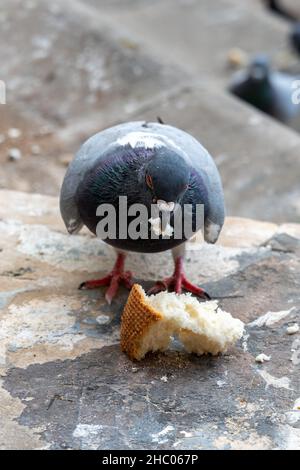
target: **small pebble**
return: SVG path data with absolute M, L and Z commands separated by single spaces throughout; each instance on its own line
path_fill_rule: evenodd
M 17 148 L 10 148 L 8 152 L 8 156 L 9 160 L 13 161 L 17 161 L 21 159 L 22 155 L 20 150 Z
M 299 332 L 299 325 L 296 323 L 290 326 L 286 329 L 287 334 L 291 335 L 296 333 Z
M 134 50 L 138 49 L 139 45 L 135 42 L 130 39 L 131 38 L 125 38 L 125 37 L 120 39 L 120 44 L 125 48 L 129 49 Z
M 16 128 L 10 128 L 7 133 L 8 137 L 12 139 L 16 139 L 20 137 L 22 135 L 22 131 L 20 129 Z
M 227 59 L 230 66 L 233 67 L 237 68 L 239 67 L 246 66 L 248 61 L 248 57 L 246 53 L 242 49 L 236 48 L 232 48 L 228 53 Z
M 262 353 L 257 356 L 256 355 L 255 361 L 258 363 L 263 363 L 269 361 L 270 361 L 271 357 L 272 356 L 268 356 Z
M 35 135 L 40 136 L 48 136 L 53 134 L 54 132 L 54 131 L 51 126 L 45 125 L 44 124 L 35 134 Z
M 293 410 L 300 411 L 300 398 L 298 398 L 295 402 L 293 408 Z
M 73 159 L 74 155 L 72 154 L 63 154 L 60 158 L 59 160 L 62 165 L 67 166 L 68 166 Z
M 105 315 L 100 315 L 96 318 L 96 322 L 100 325 L 103 325 L 109 323 L 111 320 L 109 316 Z
M 160 380 L 163 382 L 168 382 L 168 380 L 167 376 L 162 376 Z
M 39 145 L 35 144 L 31 146 L 31 153 L 34 155 L 39 155 L 41 153 L 41 149 Z

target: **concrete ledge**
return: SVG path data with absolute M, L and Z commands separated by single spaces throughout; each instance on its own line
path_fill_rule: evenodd
M 142 363 L 134 364 L 119 350 L 119 321 L 128 292 L 121 290 L 116 302 L 109 307 L 105 304 L 102 290 L 87 292 L 77 291 L 80 282 L 111 267 L 113 259 L 110 249 L 86 233 L 78 236 L 68 236 L 64 231 L 59 217 L 56 198 L 0 190 L 1 268 L 0 360 L 1 382 L 0 390 L 2 423 L 0 437 L 0 448 L 32 448 L 133 449 L 264 448 L 295 448 L 300 446 L 297 405 L 299 396 L 299 334 L 291 336 L 286 333 L 286 327 L 299 320 L 300 238 L 298 225 L 279 225 L 240 219 L 228 218 L 219 246 L 204 245 L 188 254 L 187 271 L 193 280 L 206 286 L 213 296 L 221 297 L 221 306 L 247 323 L 246 334 L 242 342 L 222 357 L 196 357 L 174 350 L 166 354 L 150 355 Z M 157 275 L 163 276 L 172 270 L 170 255 L 166 254 L 150 257 L 131 254 L 127 265 L 134 270 L 137 280 L 148 287 Z M 255 357 L 260 353 L 271 355 L 271 361 L 261 365 L 255 364 Z

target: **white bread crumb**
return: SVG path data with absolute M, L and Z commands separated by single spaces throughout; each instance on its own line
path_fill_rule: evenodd
M 161 225 L 161 220 L 158 216 L 158 218 L 150 218 L 149 221 L 150 225 L 151 223 L 152 232 L 153 230 L 154 234 L 160 236 L 160 235 L 168 237 L 171 237 L 174 231 L 173 227 L 168 223 L 167 224 L 164 230 L 163 231 Z
M 268 356 L 263 353 L 262 353 L 258 355 L 257 355 L 255 359 L 256 362 L 259 363 L 263 363 L 269 361 L 270 361 L 271 357 L 272 356 Z
M 291 335 L 296 333 L 299 332 L 299 325 L 296 323 L 290 326 L 286 329 L 287 334 Z
M 170 325 L 173 330 L 173 335 L 176 334 L 188 352 L 193 352 L 199 354 L 211 353 L 215 355 L 221 352 L 226 352 L 228 346 L 240 339 L 243 333 L 244 326 L 241 321 L 232 317 L 231 314 L 221 310 L 218 306 L 218 302 L 214 301 L 200 302 L 189 294 L 184 294 L 178 295 L 174 293 L 162 292 L 154 296 L 151 296 L 147 299 L 149 304 L 156 310 L 161 313 L 166 323 Z
M 238 319 L 234 319 L 231 314 L 219 309 L 217 301 L 200 302 L 189 294 L 184 294 L 178 295 L 174 293 L 162 292 L 153 296 L 147 297 L 147 303 L 149 304 L 162 315 L 163 320 L 154 325 L 147 334 L 147 338 L 143 341 L 144 351 L 155 350 L 168 347 L 172 337 L 176 335 L 183 344 L 186 350 L 200 355 L 210 353 L 215 355 L 221 352 L 226 352 L 229 346 L 242 337 L 244 328 L 243 322 Z
M 298 398 L 295 402 L 293 408 L 293 410 L 295 410 L 299 411 L 300 409 L 300 398 Z

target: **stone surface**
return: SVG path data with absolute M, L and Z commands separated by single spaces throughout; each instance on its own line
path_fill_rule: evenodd
M 65 169 L 64 156 L 76 150 L 86 137 L 85 127 L 91 120 L 99 130 L 120 121 L 127 121 L 131 113 L 146 103 L 184 82 L 188 74 L 176 66 L 162 64 L 146 54 L 129 34 L 104 21 L 101 15 L 79 1 L 38 1 L 5 0 L 1 3 L 0 22 L 0 53 L 3 58 L 0 79 L 6 86 L 6 105 L 1 105 L 0 124 L 0 133 L 6 139 L 0 145 L 0 160 L 1 164 L 0 187 L 57 195 Z M 23 156 L 22 161 L 12 163 L 7 160 L 7 150 L 11 142 L 6 133 L 11 126 L 22 129 L 22 137 L 12 142 L 19 145 Z M 32 150 L 32 145 L 39 145 L 41 150 L 38 156 Z
M 63 155 L 66 150 L 65 143 L 60 140 L 54 132 L 53 127 L 32 118 L 26 118 L 11 104 L 6 104 L 1 106 L 0 121 L 0 133 L 2 137 L 0 141 L 0 188 L 7 188 L 30 192 L 40 192 L 46 194 L 57 194 L 58 192 L 60 183 L 67 167 L 60 162 L 59 157 Z M 17 161 L 10 161 L 8 157 L 8 151 L 13 147 L 18 148 L 22 154 L 22 158 Z M 17 128 L 21 133 L 18 138 L 11 138 L 8 131 L 12 128 Z
M 232 71 L 228 63 L 228 52 L 238 46 L 246 58 L 261 50 L 270 53 L 274 64 L 282 68 L 299 72 L 299 60 L 288 53 L 286 40 L 289 24 L 264 10 L 261 1 L 220 0 L 216 2 L 188 0 L 77 0 L 70 1 L 2 0 L 0 15 L 0 50 L 2 58 L 0 77 L 7 86 L 7 105 L 0 105 L 0 277 L 0 448 L 25 449 L 51 448 L 92 449 L 228 449 L 300 449 L 299 387 L 300 334 L 289 335 L 286 328 L 300 322 L 300 224 L 299 159 L 300 136 L 227 94 L 226 87 Z M 37 192 L 57 196 L 63 175 L 73 153 L 90 134 L 117 123 L 133 119 L 155 120 L 157 116 L 190 132 L 202 141 L 216 158 L 224 183 L 228 214 L 241 216 L 228 218 L 217 246 L 203 245 L 200 236 L 189 244 L 186 267 L 189 276 L 219 299 L 221 306 L 246 322 L 246 337 L 224 356 L 215 358 L 190 356 L 174 348 L 166 354 L 149 355 L 142 363 L 132 363 L 119 349 L 120 318 L 128 293 L 121 288 L 117 300 L 110 307 L 105 303 L 103 290 L 81 292 L 76 289 L 82 281 L 104 273 L 113 265 L 113 254 L 109 247 L 95 239 L 85 230 L 78 236 L 67 235 L 59 216 L 57 199 L 28 192 Z M 167 253 L 151 257 L 131 254 L 127 265 L 135 272 L 136 280 L 146 287 L 172 271 L 171 255 Z M 18 148 L 23 156 L 19 161 L 8 161 L 9 148 Z M 259 365 L 254 359 L 262 353 L 272 358 Z M 282 0 L 288 7 L 300 10 L 296 0 Z M 18 189 L 27 193 L 8 191 L 2 188 Z
M 130 111 L 139 107 L 147 98 L 182 82 L 186 75 L 182 70 L 169 64 L 165 66 L 141 50 L 138 43 L 120 29 L 112 27 L 82 1 L 48 2 L 44 0 L 38 2 L 14 0 L 3 0 L 2 5 L 3 15 L 1 19 L 0 48 L 3 59 L 3 66 L 1 70 L 1 79 L 5 81 L 9 103 L 14 104 L 27 116 L 38 118 L 41 122 L 50 123 L 55 129 L 70 125 L 75 126 L 77 119 L 94 114 L 97 118 L 99 127 L 107 126 L 116 115 L 125 115 Z M 17 29 L 19 34 L 10 34 Z
M 104 272 L 112 265 L 111 249 L 85 232 L 76 236 L 68 236 L 59 217 L 56 198 L 0 190 L 1 265 L 0 362 L 1 379 L 0 388 L 0 448 L 101 449 L 204 449 L 228 448 L 291 449 L 300 447 L 300 412 L 293 408 L 299 396 L 300 333 L 291 336 L 286 333 L 286 328 L 299 320 L 300 306 L 299 289 L 300 285 L 299 224 L 279 225 L 240 219 L 228 218 L 219 244 L 214 247 L 191 242 L 186 269 L 193 281 L 203 284 L 212 295 L 219 298 L 221 306 L 246 323 L 246 336 L 223 357 L 195 357 L 174 349 L 164 354 L 151 354 L 141 363 L 133 363 L 120 351 L 119 340 L 120 315 L 128 294 L 123 288 L 111 307 L 105 304 L 103 291 L 78 292 L 77 287 L 82 280 Z M 146 287 L 150 286 L 157 275 L 162 276 L 170 272 L 172 266 L 170 254 L 166 253 L 151 257 L 133 254 L 128 257 L 128 267 L 134 269 L 136 280 Z M 271 361 L 258 365 L 254 358 L 261 353 L 271 356 Z
M 225 86 L 231 72 L 230 68 L 226 67 L 228 54 L 232 48 L 239 47 L 250 56 L 262 51 L 271 55 L 276 63 L 279 51 L 286 50 L 286 36 L 290 25 L 264 10 L 253 6 L 253 2 L 236 0 L 219 0 L 213 3 L 209 0 L 165 0 L 158 2 L 127 2 L 125 9 L 119 6 L 124 2 L 108 2 L 104 0 L 88 0 L 88 3 L 104 13 L 110 21 L 114 21 L 126 28 L 142 45 L 159 59 L 182 66 L 200 80 L 211 80 L 216 86 Z

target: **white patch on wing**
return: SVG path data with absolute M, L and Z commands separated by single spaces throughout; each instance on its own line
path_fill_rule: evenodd
M 128 145 L 129 145 L 133 148 L 135 148 L 139 146 L 143 146 L 147 149 L 149 149 L 157 147 L 161 147 L 165 145 L 158 137 L 153 134 L 138 132 L 132 132 L 117 140 L 117 143 L 123 146 Z
M 67 229 L 70 234 L 75 233 L 79 231 L 82 225 L 75 219 L 70 219 L 68 222 Z
M 221 229 L 220 225 L 211 223 L 212 224 L 208 225 L 205 231 L 206 233 L 206 238 L 207 240 L 212 242 L 213 243 L 217 240 Z
M 170 146 L 181 151 L 182 152 L 181 148 L 177 146 L 174 141 L 170 139 L 165 136 L 159 134 L 155 134 L 147 132 L 131 132 L 117 140 L 117 143 L 122 146 L 129 145 L 133 148 L 141 146 L 147 149 L 159 148 L 165 146 Z

